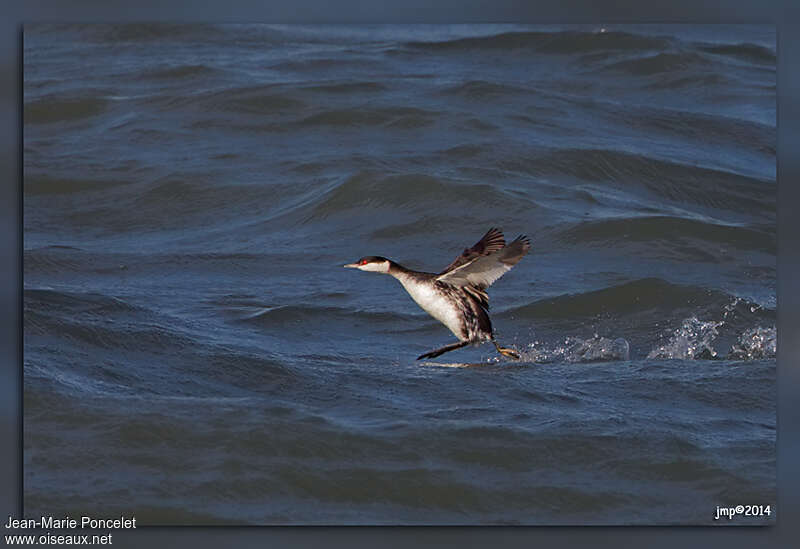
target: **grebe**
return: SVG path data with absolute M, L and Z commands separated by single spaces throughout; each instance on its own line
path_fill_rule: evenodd
M 507 246 L 502 231 L 492 227 L 473 247 L 465 249 L 446 269 L 437 274 L 410 270 L 388 259 L 378 256 L 368 256 L 343 267 L 391 275 L 398 280 L 416 303 L 430 315 L 444 324 L 460 341 L 420 355 L 417 359 L 432 358 L 467 345 L 491 341 L 501 355 L 517 359 L 521 357 L 515 350 L 499 346 L 494 337 L 491 322 L 488 315 L 489 304 L 486 289 L 516 264 L 530 250 L 530 241 L 522 234 Z

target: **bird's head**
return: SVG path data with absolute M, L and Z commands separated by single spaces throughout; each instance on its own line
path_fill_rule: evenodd
M 357 262 L 343 265 L 346 268 L 354 268 L 365 271 L 384 273 L 388 273 L 390 268 L 390 261 L 384 257 L 376 256 L 368 256 L 360 258 Z

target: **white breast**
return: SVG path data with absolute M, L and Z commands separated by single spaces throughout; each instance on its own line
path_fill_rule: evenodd
M 456 337 L 463 340 L 464 336 L 462 332 L 463 323 L 461 314 L 458 308 L 453 302 L 437 291 L 433 285 L 429 284 L 420 283 L 408 277 L 398 277 L 398 279 L 412 298 L 419 306 L 433 317 L 441 322 L 451 330 Z

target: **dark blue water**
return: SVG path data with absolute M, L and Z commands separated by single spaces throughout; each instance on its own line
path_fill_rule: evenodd
M 142 523 L 371 524 L 711 524 L 718 506 L 775 504 L 776 191 L 775 170 L 775 34 L 769 26 L 244 26 L 144 25 L 26 26 L 24 33 L 24 466 L 26 515 L 134 513 Z M 522 361 L 505 360 L 486 344 L 418 363 L 416 355 L 456 340 L 445 327 L 422 312 L 392 278 L 340 267 L 364 255 L 383 255 L 414 269 L 438 272 L 493 225 L 532 238 L 532 252 L 489 290 L 497 339 L 520 350 Z M 771 517 L 737 518 L 725 524 L 772 522 Z

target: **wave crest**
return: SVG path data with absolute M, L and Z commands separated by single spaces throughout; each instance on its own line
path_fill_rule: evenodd
M 667 216 L 643 216 L 639 217 L 606 219 L 577 223 L 561 232 L 558 237 L 563 242 L 573 244 L 614 242 L 620 244 L 644 241 L 666 241 L 674 243 L 681 239 L 690 239 L 731 246 L 737 249 L 756 250 L 774 254 L 777 250 L 777 240 L 774 232 L 770 233 L 764 228 L 755 228 L 718 224 L 691 219 Z
M 658 278 L 644 278 L 619 285 L 578 294 L 569 294 L 541 300 L 506 311 L 502 314 L 519 318 L 540 319 L 538 318 L 568 319 L 592 317 L 605 313 L 625 314 L 652 309 L 671 309 L 675 307 L 700 307 L 730 301 L 728 294 L 711 289 L 694 286 L 673 284 Z
M 428 209 L 435 205 L 442 209 L 453 204 L 471 204 L 480 203 L 488 207 L 493 205 L 510 208 L 519 207 L 519 202 L 495 187 L 487 184 L 463 184 L 429 175 L 420 174 L 384 175 L 370 171 L 361 171 L 345 180 L 333 189 L 313 208 L 309 220 L 316 220 L 347 211 L 366 208 L 386 208 L 395 209 L 404 208 L 417 210 Z
M 550 32 L 519 31 L 515 32 L 505 32 L 488 36 L 462 38 L 439 41 L 429 41 L 407 42 L 406 46 L 411 48 L 432 51 L 467 51 L 479 49 L 493 50 L 497 49 L 508 50 L 528 48 L 550 54 L 570 54 L 612 50 L 635 51 L 661 49 L 669 46 L 672 42 L 666 38 L 645 36 L 633 33 L 617 31 L 608 32 L 562 31 Z
M 752 43 L 740 43 L 736 44 L 701 44 L 697 45 L 697 49 L 710 53 L 727 56 L 750 62 L 774 64 L 776 61 L 776 54 L 772 49 Z
M 568 175 L 584 180 L 628 188 L 639 188 L 660 198 L 673 203 L 686 203 L 712 209 L 721 209 L 736 212 L 755 213 L 764 218 L 774 218 L 776 207 L 773 182 L 743 175 L 705 167 L 693 166 L 621 151 L 602 149 L 561 149 L 546 154 L 531 166 L 533 175 Z

